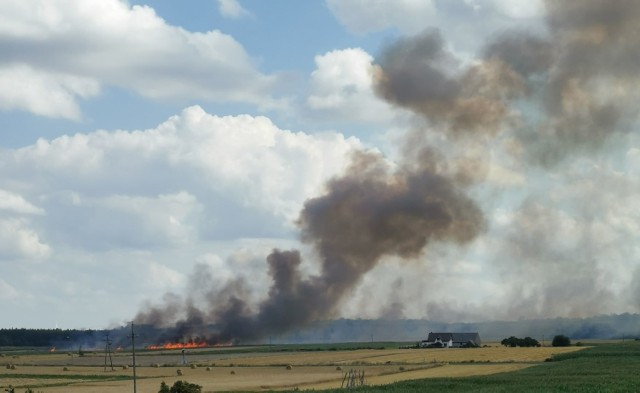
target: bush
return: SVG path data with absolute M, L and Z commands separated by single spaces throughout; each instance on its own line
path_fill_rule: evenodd
M 557 335 L 553 337 L 552 346 L 555 347 L 564 347 L 569 346 L 571 345 L 571 341 L 569 337 L 562 335 Z
M 160 386 L 158 393 L 202 393 L 202 386 L 184 381 L 179 380 L 175 382 L 173 386 L 170 389 L 167 384 L 163 381 Z

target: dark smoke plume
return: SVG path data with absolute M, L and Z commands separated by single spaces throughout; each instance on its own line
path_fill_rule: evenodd
M 305 278 L 300 273 L 301 258 L 299 252 L 274 250 L 267 258 L 269 273 L 273 281 L 267 297 L 254 309 L 248 304 L 240 282 L 231 283 L 224 290 L 207 293 L 207 308 L 203 312 L 187 303 L 181 311 L 171 300 L 166 306 L 148 309 L 137 316 L 137 322 L 161 325 L 175 322 L 179 310 L 187 316 L 176 323 L 185 327 L 180 334 L 206 336 L 212 341 L 251 340 L 287 331 L 333 315 L 347 293 L 385 256 L 397 256 L 408 259 L 417 257 L 431 241 L 449 241 L 459 244 L 469 243 L 483 229 L 484 219 L 480 210 L 457 183 L 433 167 L 422 167 L 420 171 L 401 169 L 391 173 L 377 154 L 357 153 L 346 175 L 329 181 L 327 194 L 306 202 L 299 219 L 303 241 L 313 245 L 317 251 L 321 262 L 321 274 Z M 201 331 L 211 324 L 215 327 L 216 333 Z M 206 283 L 206 270 L 195 275 Z
M 429 30 L 420 35 L 402 39 L 391 46 L 383 53 L 380 61 L 381 69 L 377 75 L 376 88 L 380 96 L 392 103 L 409 109 L 424 116 L 433 124 L 455 134 L 484 133 L 495 135 L 510 115 L 508 101 L 522 95 L 524 85 L 521 76 L 503 62 L 495 61 L 487 61 L 460 71 L 455 57 L 444 49 L 444 43 L 439 31 Z
M 528 160 L 547 165 L 559 163 L 569 153 L 575 151 L 589 152 L 601 147 L 612 134 L 627 132 L 638 114 L 637 93 L 640 82 L 638 75 L 640 36 L 638 29 L 640 18 L 640 3 L 636 1 L 587 0 L 583 1 L 546 1 L 548 34 L 536 36 L 524 31 L 509 31 L 495 37 L 481 52 L 481 57 L 466 67 L 461 67 L 444 47 L 444 41 L 437 30 L 428 30 L 417 36 L 402 39 L 387 48 L 380 59 L 381 70 L 376 77 L 376 88 L 379 95 L 393 104 L 412 110 L 427 119 L 431 125 L 458 136 L 462 133 L 482 133 L 494 135 L 505 130 L 514 130 Z M 526 114 L 517 106 L 526 99 Z
M 351 290 L 385 257 L 416 259 L 431 242 L 451 242 L 462 245 L 471 241 L 485 228 L 484 215 L 467 193 L 469 186 L 483 179 L 482 167 L 487 165 L 489 154 L 470 152 L 466 149 L 505 137 L 511 138 L 512 153 L 526 163 L 558 165 L 571 153 L 599 150 L 613 134 L 623 134 L 637 117 L 640 55 L 640 1 L 583 0 L 579 1 L 547 1 L 547 33 L 537 35 L 514 30 L 492 38 L 473 63 L 463 65 L 446 49 L 443 38 L 436 29 L 398 40 L 382 53 L 373 79 L 377 94 L 392 104 L 414 111 L 427 125 L 410 133 L 404 147 L 404 161 L 393 171 L 374 153 L 357 153 L 347 173 L 328 182 L 326 194 L 307 201 L 298 220 L 302 241 L 313 246 L 322 267 L 318 275 L 303 276 L 300 252 L 275 250 L 266 258 L 272 283 L 266 297 L 257 304 L 250 304 L 246 283 L 236 279 L 221 289 L 209 288 L 212 272 L 200 266 L 191 287 L 204 289 L 206 305 L 196 305 L 193 294 L 187 299 L 169 298 L 167 304 L 146 309 L 137 315 L 136 322 L 160 325 L 177 324 L 181 335 L 206 336 L 215 341 L 252 340 L 304 326 L 313 321 L 332 317 Z M 538 253 L 557 237 L 539 211 L 535 209 L 517 215 L 522 230 L 510 234 L 513 247 L 511 255 L 520 258 L 523 271 L 539 271 L 528 256 Z M 576 278 L 576 285 L 551 280 L 544 288 L 570 299 L 583 292 L 575 288 L 593 286 L 595 276 L 587 272 Z M 428 136 L 436 133 L 453 146 L 449 152 L 434 148 Z M 549 250 L 549 261 L 575 260 Z M 552 305 L 553 298 L 540 293 L 545 308 Z M 541 302 L 534 296 L 521 301 Z M 599 295 L 612 298 L 605 290 Z

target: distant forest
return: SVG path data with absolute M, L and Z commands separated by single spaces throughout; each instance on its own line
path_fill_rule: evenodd
M 640 314 L 626 314 L 596 316 L 588 318 L 565 318 L 507 321 L 494 321 L 474 323 L 444 323 L 425 320 L 409 319 L 394 320 L 384 319 L 369 320 L 363 319 L 343 319 L 318 322 L 305 328 L 266 337 L 256 342 L 241 342 L 237 344 L 267 344 L 389 341 L 417 342 L 427 338 L 428 332 L 478 332 L 483 341 L 499 341 L 509 336 L 532 337 L 543 343 L 560 334 L 570 337 L 573 342 L 582 339 L 640 339 Z M 55 347 L 59 350 L 101 349 L 105 347 L 107 336 L 114 347 L 131 348 L 131 329 L 129 325 L 113 329 L 95 330 L 30 329 L 22 328 L 0 329 L 0 347 Z M 172 329 L 162 329 L 147 325 L 135 325 L 136 347 L 170 342 L 207 341 L 207 337 L 186 336 L 176 328 Z M 215 325 L 207 328 L 211 333 L 216 331 Z
M 50 329 L 30 329 L 22 328 L 20 329 L 0 329 L 0 347 L 40 347 L 51 346 L 55 343 L 61 343 L 75 341 L 84 338 L 93 336 L 96 332 L 93 330 L 72 330 Z

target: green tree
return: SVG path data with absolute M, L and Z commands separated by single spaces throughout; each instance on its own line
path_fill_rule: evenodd
M 557 335 L 553 337 L 552 346 L 555 347 L 564 347 L 569 346 L 571 345 L 571 341 L 569 337 L 562 335 Z
M 519 339 L 514 336 L 511 336 L 511 337 L 504 339 L 501 342 L 502 345 L 508 347 L 516 347 L 518 344 Z
M 537 340 L 530 337 L 525 337 L 521 346 L 526 347 L 540 347 L 541 345 Z
M 170 393 L 170 389 L 168 385 L 163 381 L 162 380 L 160 387 L 160 391 L 159 389 L 158 393 Z
M 524 339 L 515 337 L 514 335 L 510 337 L 502 340 L 501 343 L 503 346 L 510 347 L 537 347 L 541 346 L 537 340 L 530 337 L 525 337 Z
M 170 389 L 164 381 L 161 384 L 160 389 L 158 393 L 202 393 L 202 386 L 184 381 L 178 381 L 175 382 L 173 386 Z

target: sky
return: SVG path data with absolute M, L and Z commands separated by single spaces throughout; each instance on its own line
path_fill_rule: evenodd
M 103 328 L 152 319 L 153 311 L 164 313 L 166 325 L 194 315 L 184 311 L 195 306 L 199 318 L 214 322 L 228 314 L 230 299 L 243 298 L 242 315 L 256 321 L 282 305 L 308 306 L 316 311 L 292 321 L 290 327 L 329 318 L 423 318 L 448 322 L 567 317 L 640 312 L 640 203 L 640 145 L 636 104 L 640 81 L 637 52 L 640 5 L 620 1 L 549 2 L 506 0 L 187 0 L 183 1 L 67 0 L 5 0 L 0 3 L 0 272 L 0 328 Z M 354 183 L 366 201 L 335 204 L 337 194 L 351 197 Z M 416 223 L 406 218 L 422 214 L 425 220 Z

